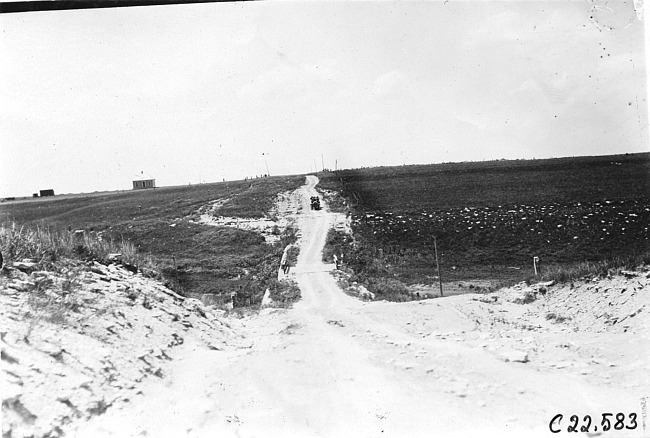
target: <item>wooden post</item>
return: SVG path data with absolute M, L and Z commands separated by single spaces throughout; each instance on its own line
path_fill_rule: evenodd
M 440 273 L 439 262 L 438 258 L 437 245 L 437 240 L 435 236 L 434 237 L 434 248 L 435 252 L 436 264 L 437 272 L 439 280 L 440 296 L 443 297 L 443 292 L 442 281 Z
M 180 289 L 180 284 L 178 280 L 178 274 L 176 260 L 174 255 L 172 255 L 172 257 L 174 268 L 174 274 L 176 282 L 176 287 Z

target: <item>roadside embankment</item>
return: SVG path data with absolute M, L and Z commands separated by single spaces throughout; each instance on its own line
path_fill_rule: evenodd
M 109 407 L 125 403 L 137 393 L 144 380 L 164 378 L 167 364 L 174 355 L 174 348 L 190 340 L 212 350 L 225 350 L 242 345 L 243 341 L 220 317 L 223 313 L 207 307 L 195 299 L 185 299 L 156 281 L 131 272 L 115 264 L 86 263 L 69 261 L 57 271 L 31 271 L 32 263 L 15 262 L 15 267 L 5 267 L 0 276 L 0 330 L 2 354 L 2 388 L 3 436 L 14 437 L 63 436 L 67 429 L 106 411 Z

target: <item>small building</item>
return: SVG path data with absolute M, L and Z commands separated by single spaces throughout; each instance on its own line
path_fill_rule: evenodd
M 155 189 L 155 179 L 147 175 L 143 173 L 143 172 L 135 177 L 138 178 L 133 180 L 133 190 L 140 189 Z
M 54 190 L 52 189 L 47 189 L 43 190 L 40 190 L 40 195 L 41 197 L 46 196 L 54 196 Z

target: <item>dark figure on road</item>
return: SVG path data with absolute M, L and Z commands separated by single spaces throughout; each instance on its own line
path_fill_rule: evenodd
M 287 252 L 285 251 L 281 260 L 280 266 L 282 271 L 285 275 L 289 273 L 290 266 L 289 263 L 287 259 Z

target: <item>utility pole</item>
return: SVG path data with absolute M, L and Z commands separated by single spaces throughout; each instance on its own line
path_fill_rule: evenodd
M 437 240 L 435 236 L 434 237 L 434 248 L 435 252 L 436 264 L 437 272 L 439 280 L 440 296 L 443 297 L 442 279 L 441 278 L 439 264 L 437 248 Z
M 323 171 L 325 170 L 324 163 L 324 159 L 323 154 L 321 154 L 322 166 Z

